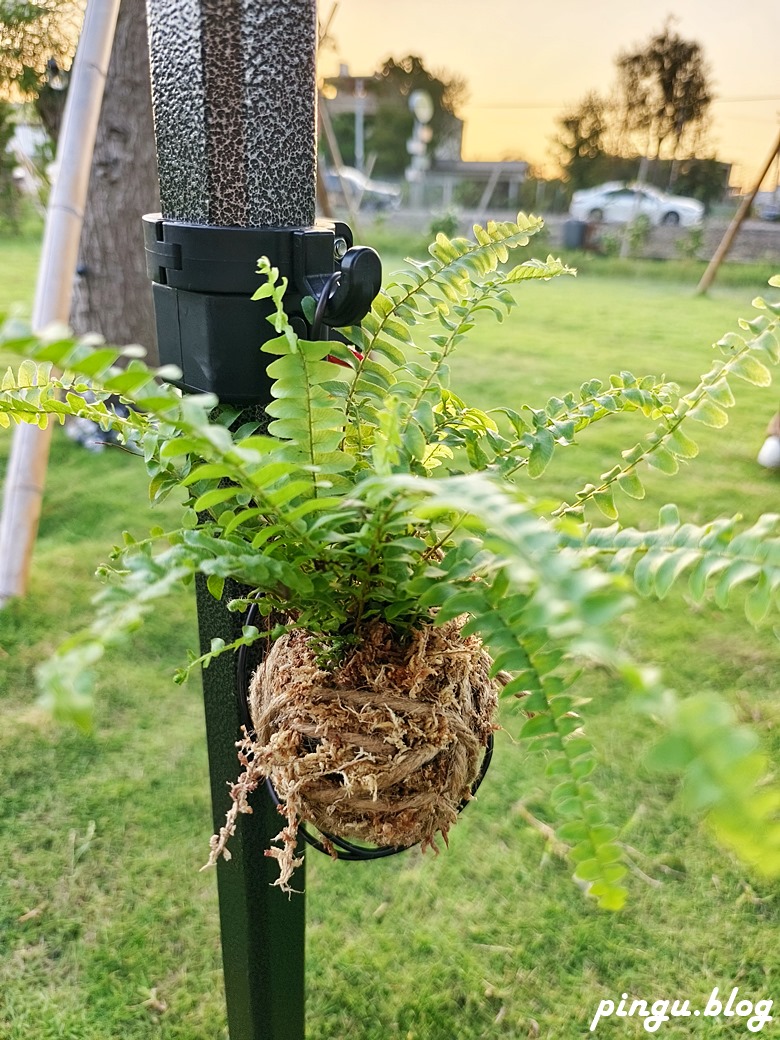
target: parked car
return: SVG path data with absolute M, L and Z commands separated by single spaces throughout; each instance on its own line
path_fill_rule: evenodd
M 341 167 L 340 174 L 334 170 L 329 170 L 324 173 L 324 184 L 334 203 L 346 204 L 345 191 L 349 193 L 350 199 L 354 206 L 367 210 L 385 210 L 398 208 L 401 201 L 401 189 L 395 185 L 370 179 L 358 169 L 350 167 Z
M 592 188 L 573 193 L 570 209 L 571 216 L 579 220 L 613 223 L 627 223 L 641 215 L 646 216 L 653 226 L 662 225 L 676 225 L 688 227 L 700 223 L 704 214 L 704 205 L 696 199 L 668 194 L 648 185 L 643 184 L 627 185 L 620 182 L 611 182 Z

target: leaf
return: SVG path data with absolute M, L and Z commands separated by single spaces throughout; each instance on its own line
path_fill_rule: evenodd
M 575 876 L 581 880 L 586 881 L 598 881 L 602 876 L 603 867 L 600 861 L 595 857 L 583 861 L 579 863 L 575 872 Z
M 659 444 L 647 455 L 646 460 L 649 465 L 669 475 L 675 474 L 679 469 L 679 465 L 675 456 L 671 451 L 662 444 Z
M 777 334 L 776 330 L 772 330 L 766 329 L 758 335 L 751 345 L 753 352 L 761 352 L 769 360 L 773 363 L 780 363 L 780 339 Z
M 204 512 L 211 509 L 216 505 L 230 500 L 235 498 L 240 488 L 234 487 L 212 489 L 201 495 L 195 502 L 193 507 L 196 512 Z
M 711 397 L 703 396 L 701 400 L 687 413 L 688 417 L 713 428 L 722 428 L 728 424 L 728 415 L 725 410 L 713 401 Z
M 780 802 L 780 789 L 774 780 L 765 777 L 767 767 L 763 756 L 756 750 L 757 739 L 754 733 L 737 723 L 732 708 L 714 694 L 699 694 L 680 701 L 667 691 L 660 705 L 662 718 L 669 730 L 669 735 L 653 754 L 659 768 L 680 772 L 684 778 L 684 793 L 688 808 L 705 815 L 706 821 L 718 839 L 767 876 L 780 875 L 780 824 L 776 815 Z M 653 708 L 648 705 L 649 710 L 658 710 L 658 701 Z
M 16 377 L 16 383 L 18 387 L 31 387 L 36 385 L 38 369 L 35 363 L 31 360 L 24 360 L 19 366 Z
M 163 444 L 159 450 L 160 459 L 170 459 L 190 454 L 197 454 L 202 448 L 202 444 L 198 441 L 192 438 L 185 436 L 179 436 L 167 441 Z
M 685 459 L 691 459 L 698 456 L 699 450 L 698 445 L 680 429 L 679 425 L 672 432 L 667 441 L 667 444 L 670 449 L 677 457 Z
M 588 837 L 589 829 L 586 823 L 581 820 L 572 820 L 565 823 L 556 829 L 556 834 L 561 840 L 577 842 L 582 841 Z
M 602 882 L 595 882 L 588 890 L 588 894 L 596 900 L 601 909 L 617 911 L 623 908 L 628 894 L 627 890 L 623 887 Z
M 762 572 L 757 582 L 746 598 L 745 605 L 745 614 L 751 624 L 757 627 L 765 618 L 772 603 L 773 591 L 766 574 Z
M 554 719 L 547 714 L 539 714 L 526 721 L 521 730 L 520 735 L 521 739 L 546 735 L 551 734 L 557 734 L 557 727 Z
M 535 431 L 533 445 L 528 462 L 528 473 L 531 478 L 537 478 L 545 471 L 554 453 L 555 445 L 552 433 L 543 426 Z
M 655 568 L 654 579 L 655 593 L 659 599 L 663 599 L 671 588 L 680 574 L 693 562 L 698 561 L 699 555 L 695 550 L 681 549 L 670 553 L 660 560 Z
M 221 600 L 225 583 L 225 579 L 217 575 L 212 574 L 207 577 L 207 586 L 208 590 L 215 600 Z
M 768 368 L 756 358 L 750 354 L 746 353 L 734 361 L 729 367 L 730 372 L 755 386 L 764 387 L 771 385 L 772 377 Z
M 697 602 L 702 601 L 706 593 L 707 582 L 712 576 L 726 568 L 730 562 L 727 556 L 705 555 L 690 575 L 689 582 L 689 587 L 692 595 Z
M 117 359 L 117 351 L 112 348 L 105 348 L 103 349 L 94 351 L 89 355 L 81 359 L 78 363 L 78 371 L 81 376 L 96 377 L 105 373 L 111 365 L 113 365 Z
M 654 770 L 662 772 L 678 772 L 688 766 L 695 756 L 695 749 L 687 738 L 681 734 L 667 735 L 655 744 L 645 756 L 645 761 L 648 767 Z
M 635 499 L 642 500 L 645 496 L 645 489 L 643 483 L 636 472 L 633 468 L 624 472 L 619 476 L 617 481 L 618 485 L 626 494 Z
M 618 518 L 618 512 L 615 506 L 612 489 L 608 487 L 604 489 L 595 491 L 592 496 L 594 502 L 602 514 L 608 518 L 613 520 Z
M 753 561 L 745 560 L 735 560 L 729 564 L 722 574 L 715 590 L 716 603 L 723 609 L 727 606 L 730 592 L 735 587 L 749 580 L 760 573 L 759 565 Z

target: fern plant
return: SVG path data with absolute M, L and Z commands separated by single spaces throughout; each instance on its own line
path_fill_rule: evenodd
M 611 642 L 609 624 L 631 607 L 630 591 L 661 597 L 687 574 L 693 598 L 726 601 L 733 586 L 747 584 L 746 614 L 757 625 L 777 606 L 780 583 L 780 516 L 767 515 L 746 531 L 733 519 L 683 525 L 673 507 L 664 508 L 656 526 L 643 531 L 619 524 L 619 497 L 643 498 L 646 466 L 671 474 L 696 455 L 695 424 L 724 426 L 734 377 L 765 387 L 780 356 L 779 302 L 756 300 L 757 314 L 719 342 L 720 357 L 688 393 L 662 379 L 623 372 L 532 407 L 486 411 L 462 401 L 448 386 L 448 359 L 483 313 L 500 321 L 514 307 L 521 282 L 574 274 L 557 259 L 509 261 L 543 227 L 540 220 L 520 214 L 517 221 L 476 226 L 473 239 L 437 237 L 425 261 L 415 262 L 380 293 L 360 327 L 345 330 L 350 345 L 300 340 L 284 312 L 285 281 L 265 258 L 259 261 L 257 298 L 270 299 L 275 335 L 262 347 L 274 385 L 265 423 L 203 396 L 181 396 L 131 350 L 126 368 L 115 367 L 120 351 L 58 330 L 40 337 L 7 322 L 2 347 L 27 357 L 0 387 L 0 425 L 84 416 L 112 429 L 145 458 L 153 503 L 182 488 L 186 498 L 181 527 L 138 539 L 128 533 L 99 573 L 105 580 L 92 625 L 69 640 L 38 670 L 43 696 L 57 716 L 89 725 L 91 669 L 107 647 L 141 622 L 160 598 L 202 574 L 213 597 L 222 598 L 228 578 L 253 591 L 229 603 L 232 610 L 259 610 L 275 637 L 294 627 L 316 634 L 325 658 L 336 659 L 359 642 L 368 625 L 380 618 L 402 637 L 421 623 L 468 616 L 464 634 L 478 633 L 492 658 L 494 674 L 507 673 L 504 698 L 519 698 L 522 742 L 544 753 L 543 768 L 558 781 L 552 795 L 561 839 L 571 844 L 576 877 L 602 906 L 616 908 L 624 901 L 622 852 L 591 777 L 595 761 L 577 692 L 577 672 L 588 659 L 614 671 L 669 728 L 653 754 L 659 763 L 685 776 L 689 796 L 723 841 L 769 873 L 780 874 L 780 788 L 763 780 L 766 768 L 752 734 L 737 726 L 727 707 L 710 696 L 679 700 L 653 673 L 637 667 Z M 588 427 L 628 412 L 642 413 L 651 429 L 613 468 L 583 486 L 573 501 L 551 505 L 535 496 L 532 483 L 559 450 L 570 450 Z M 246 625 L 235 643 L 217 641 L 177 673 L 176 680 L 260 638 L 259 626 Z M 590 502 L 612 523 L 599 527 L 585 517 Z M 115 394 L 133 407 L 120 417 L 105 402 Z

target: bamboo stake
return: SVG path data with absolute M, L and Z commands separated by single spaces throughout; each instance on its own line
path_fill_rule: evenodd
M 356 238 L 358 234 L 358 223 L 357 210 L 361 200 L 353 197 L 351 185 L 346 182 L 342 174 L 343 162 L 337 139 L 335 134 L 326 99 L 321 97 L 319 107 L 320 121 L 335 170 L 338 177 L 349 215 L 351 226 Z
M 33 329 L 39 331 L 54 322 L 67 323 L 96 133 L 119 8 L 121 0 L 89 0 L 73 68 L 59 142 L 56 175 L 48 208 L 33 311 Z M 51 436 L 51 425 L 45 429 L 22 423 L 14 432 L 6 477 L 2 514 L 0 518 L 0 608 L 12 597 L 24 595 L 27 588 L 32 555 L 40 517 Z
M 773 148 L 750 193 L 744 197 L 701 279 L 696 291 L 697 296 L 706 293 L 713 281 L 720 265 L 725 258 L 735 238 L 772 163 L 780 151 L 780 136 L 778 136 Z

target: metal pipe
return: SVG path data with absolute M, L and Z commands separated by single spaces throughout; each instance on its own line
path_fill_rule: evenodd
M 148 0 L 152 84 L 163 218 L 182 222 L 235 227 L 288 226 L 304 227 L 313 224 L 315 212 L 316 118 L 316 0 Z

